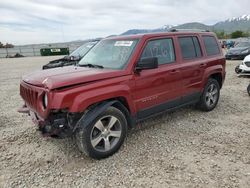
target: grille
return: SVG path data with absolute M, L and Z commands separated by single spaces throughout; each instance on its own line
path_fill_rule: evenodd
M 32 89 L 26 88 L 24 86 L 20 85 L 20 94 L 25 101 L 27 105 L 28 104 L 31 107 L 35 109 L 36 109 L 38 96 L 38 92 L 33 91 Z
M 250 62 L 245 62 L 245 65 L 248 67 L 250 67 Z

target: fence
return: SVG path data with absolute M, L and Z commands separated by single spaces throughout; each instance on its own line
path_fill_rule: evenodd
M 62 45 L 64 44 L 56 45 L 49 45 L 43 44 L 45 45 L 32 45 L 20 46 L 16 46 L 13 48 L 0 48 L 0 58 L 4 58 L 16 55 L 17 53 L 22 55 L 25 56 L 31 57 L 32 56 L 41 56 L 40 51 L 41 48 L 61 48 L 68 47 L 70 52 L 70 53 L 83 44 L 84 43 L 71 43 L 73 44 Z

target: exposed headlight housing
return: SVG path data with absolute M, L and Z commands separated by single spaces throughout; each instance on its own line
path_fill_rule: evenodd
M 249 53 L 249 49 L 245 50 L 240 53 L 243 54 Z
M 44 109 L 46 109 L 48 105 L 48 97 L 47 93 L 45 93 L 43 99 L 43 105 Z

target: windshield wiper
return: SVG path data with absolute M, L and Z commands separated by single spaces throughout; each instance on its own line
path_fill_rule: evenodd
M 101 65 L 99 65 L 87 63 L 88 64 L 78 64 L 78 66 L 83 67 L 88 67 L 95 68 L 99 68 L 103 69 L 104 67 Z

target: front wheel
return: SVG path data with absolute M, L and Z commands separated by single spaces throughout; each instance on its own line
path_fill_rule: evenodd
M 94 120 L 92 124 L 84 128 L 80 128 L 76 133 L 75 138 L 76 136 L 76 142 L 80 150 L 89 156 L 93 158 L 98 159 L 105 158 L 110 156 L 117 152 L 123 143 L 127 134 L 127 121 L 124 114 L 120 110 L 116 108 L 111 106 L 102 113 Z
M 216 106 L 218 102 L 220 95 L 220 87 L 218 81 L 214 79 L 210 78 L 207 83 L 205 87 L 199 102 L 198 105 L 199 108 L 204 111 L 209 111 L 213 110 Z
M 241 66 L 238 65 L 235 67 L 235 71 L 237 74 L 241 73 L 241 69 L 239 67 Z
M 250 83 L 247 88 L 247 91 L 250 97 Z

